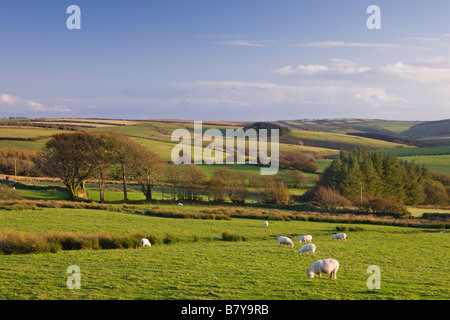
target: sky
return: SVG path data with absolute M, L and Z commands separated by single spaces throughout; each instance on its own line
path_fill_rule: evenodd
M 118 1 L 86 0 L 0 0 L 0 118 L 19 117 L 222 120 L 267 121 L 304 119 L 351 118 L 402 120 L 437 120 L 450 118 L 450 0 L 415 1 L 409 0 L 341 0 L 122 0 Z M 370 4 L 380 7 L 380 29 L 369 29 L 366 24 L 374 12 L 366 12 Z M 66 9 L 72 4 L 80 8 L 80 29 L 68 29 L 67 22 L 73 14 Z

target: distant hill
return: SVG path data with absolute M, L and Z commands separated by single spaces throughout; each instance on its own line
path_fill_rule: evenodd
M 406 130 L 399 133 L 399 136 L 405 137 L 422 138 L 435 137 L 446 136 L 450 136 L 450 119 L 445 119 L 447 120 L 433 121 L 425 122 L 417 124 L 413 126 Z
M 319 120 L 289 120 L 281 121 L 292 129 L 306 130 L 339 133 L 352 133 L 359 132 L 373 134 L 396 135 L 410 128 L 415 125 L 422 123 L 421 121 L 403 121 L 389 120 L 367 119 L 321 119 Z
M 370 119 L 321 119 L 317 120 L 299 120 L 269 121 L 272 128 L 277 125 L 286 126 L 291 130 L 280 136 L 279 145 L 280 156 L 306 157 L 310 159 L 316 159 L 330 158 L 339 154 L 341 150 L 351 150 L 357 147 L 372 150 L 379 150 L 414 160 L 422 156 L 421 160 L 428 161 L 436 171 L 447 173 L 450 142 L 450 120 L 434 121 L 397 121 Z M 63 118 L 57 119 L 0 119 L 0 150 L 7 154 L 8 150 L 20 150 L 38 152 L 50 138 L 53 134 L 73 131 L 96 132 L 111 130 L 127 135 L 140 144 L 160 154 L 161 158 L 166 161 L 171 161 L 171 152 L 177 142 L 171 140 L 171 134 L 176 129 L 184 128 L 192 133 L 194 129 L 193 120 L 161 119 L 144 120 Z M 209 120 L 203 121 L 203 131 L 212 128 L 219 129 L 225 137 L 225 129 L 236 129 L 251 126 L 262 121 L 241 121 Z M 211 141 L 205 140 L 202 147 L 206 147 Z M 426 155 L 432 158 L 425 159 Z M 223 156 L 227 154 L 222 150 Z

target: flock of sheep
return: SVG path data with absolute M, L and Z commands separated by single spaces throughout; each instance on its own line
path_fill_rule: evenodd
M 330 274 L 330 279 L 337 279 L 336 274 L 339 268 L 339 261 L 330 258 L 328 259 L 317 260 L 311 267 L 307 269 L 307 277 L 313 278 L 315 274 L 318 274 L 320 279 L 322 273 Z M 313 240 L 311 235 L 304 235 L 300 236 L 298 242 L 300 243 L 304 242 L 309 244 L 304 244 L 298 252 L 298 254 L 308 253 L 310 252 L 315 255 L 316 246 L 310 242 Z M 278 237 L 279 246 L 286 245 L 291 247 L 295 247 L 293 242 L 290 238 L 283 236 Z M 337 233 L 332 237 L 332 241 L 337 240 L 342 240 L 346 241 L 346 233 Z M 143 237 L 140 241 L 141 247 L 151 247 L 151 244 L 149 240 Z M 268 223 L 266 220 L 264 223 L 264 227 L 268 227 Z
M 307 269 L 306 273 L 308 277 L 313 278 L 315 274 L 318 274 L 320 279 L 322 273 L 330 274 L 330 279 L 337 279 L 336 274 L 339 268 L 339 263 L 337 260 L 329 258 L 315 261 L 311 267 Z M 312 242 L 312 235 L 304 235 L 300 236 L 298 242 L 300 243 L 304 242 L 309 244 L 304 244 L 298 252 L 298 254 L 308 253 L 310 252 L 315 255 L 316 246 Z M 292 247 L 295 247 L 293 242 L 290 238 L 283 236 L 279 236 L 278 241 L 280 246 L 285 245 Z M 332 241 L 337 240 L 342 240 L 346 241 L 346 233 L 337 233 L 332 237 Z M 268 227 L 268 221 L 264 222 L 264 227 Z

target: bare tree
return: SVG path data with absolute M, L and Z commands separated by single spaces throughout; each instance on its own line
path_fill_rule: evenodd
M 165 163 L 163 162 L 158 154 L 138 144 L 132 146 L 133 147 L 129 169 L 132 177 L 136 180 L 145 196 L 147 201 L 152 201 L 152 191 L 154 186 L 161 177 L 163 177 L 165 169 Z
M 122 134 L 110 131 L 108 133 L 108 143 L 111 148 L 111 155 L 113 164 L 117 165 L 119 174 L 121 178 L 123 186 L 124 201 L 128 201 L 127 190 L 127 180 L 129 173 L 129 166 L 133 160 L 133 150 L 137 143 L 127 136 Z

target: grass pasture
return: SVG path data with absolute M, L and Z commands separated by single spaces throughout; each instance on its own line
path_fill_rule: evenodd
M 3 228 L 33 234 L 66 232 L 126 234 L 137 232 L 150 233 L 162 239 L 168 234 L 175 235 L 181 240 L 178 244 L 157 244 L 150 248 L 67 251 L 18 255 L 0 255 L 1 274 L 0 299 L 244 299 L 293 300 L 318 299 L 447 299 L 449 295 L 448 261 L 449 233 L 430 232 L 399 227 L 364 225 L 365 231 L 349 232 L 347 242 L 331 241 L 331 237 L 336 231 L 336 224 L 330 223 L 295 221 L 270 221 L 268 228 L 262 227 L 262 220 L 252 219 L 208 220 L 159 218 L 137 214 L 99 210 L 49 209 L 10 212 L 0 211 L 0 224 Z M 330 257 L 337 259 L 341 263 L 336 280 L 330 280 L 326 277 L 309 279 L 306 275 L 306 270 L 315 260 Z M 295 241 L 295 248 L 278 247 L 277 235 L 296 235 L 312 234 L 317 248 L 315 257 L 308 255 L 297 255 L 300 244 Z M 69 290 L 66 286 L 67 277 L 66 270 L 69 265 L 78 265 L 81 270 L 81 290 Z M 365 284 L 369 276 L 366 272 L 369 265 L 379 265 L 381 272 L 381 290 L 369 290 Z M 245 236 L 247 241 L 231 242 L 222 240 L 221 234 L 225 231 Z
M 27 151 L 25 150 L 36 151 L 41 151 L 48 139 L 44 140 L 31 141 L 19 140 L 0 140 L 0 149 L 22 150 Z
M 363 132 L 371 133 L 386 134 L 390 135 L 394 134 L 398 134 L 409 129 L 415 125 L 421 123 L 420 121 L 396 121 L 388 120 L 366 119 L 327 119 L 323 120 L 298 120 L 282 121 L 289 125 L 304 130 L 314 130 L 333 133 Z
M 178 206 L 164 202 L 151 204 L 144 203 L 144 196 L 137 186 L 129 184 L 129 204 L 123 205 L 122 184 L 108 184 L 105 195 L 108 204 L 96 209 L 75 202 L 53 207 L 38 206 L 36 202 L 48 200 L 70 200 L 59 182 L 42 182 L 31 188 L 16 186 L 25 200 L 34 204 L 0 209 L 0 299 L 39 300 L 70 299 L 93 300 L 125 299 L 186 300 L 330 300 L 447 300 L 450 296 L 449 233 L 437 228 L 406 227 L 409 222 L 400 222 L 393 226 L 381 216 L 377 226 L 370 220 L 347 218 L 345 213 L 332 220 L 314 219 L 315 214 L 326 217 L 327 213 L 293 211 L 303 207 L 299 205 L 292 209 L 272 209 L 268 207 L 252 206 L 254 201 L 250 198 L 247 206 L 204 204 Z M 343 120 L 290 122 L 310 128 L 326 128 L 328 132 L 291 130 L 291 143 L 280 143 L 280 152 L 311 151 L 324 157 L 339 153 L 341 147 L 359 146 L 375 149 L 387 149 L 412 161 L 425 163 L 430 169 L 450 174 L 448 147 L 442 147 L 439 154 L 423 148 L 410 148 L 403 145 L 344 134 L 359 129 L 361 131 L 400 132 L 414 126 L 412 122 L 382 122 L 374 120 L 342 119 Z M 139 233 L 150 235 L 160 240 L 150 248 L 61 250 L 55 253 L 1 254 L 7 233 L 28 235 L 30 239 L 64 233 L 91 236 L 99 233 L 124 237 Z M 193 129 L 193 123 L 88 119 L 51 119 L 56 123 L 84 126 L 80 130 L 89 131 L 114 130 L 126 134 L 139 143 L 159 153 L 164 160 L 171 161 L 171 150 L 177 143 L 169 141 L 172 131 L 179 128 Z M 315 260 L 335 257 L 341 264 L 335 281 L 326 277 L 309 279 L 305 271 Z M 4 137 L 30 139 L 45 137 L 48 129 L 5 127 Z M 0 148 L 40 150 L 46 141 L 0 140 Z M 296 254 L 301 246 L 294 237 L 310 233 L 317 248 L 315 256 Z M 81 290 L 69 290 L 66 285 L 68 275 L 65 270 L 73 264 L 81 268 Z M 381 290 L 371 290 L 367 286 L 367 268 L 372 265 L 380 266 L 381 274 Z M 361 227 L 362 231 L 347 231 L 347 242 L 331 241 L 337 227 L 351 220 L 349 227 Z M 320 159 L 315 161 L 319 168 L 318 173 L 307 173 L 309 187 L 319 175 L 332 161 L 328 159 Z M 246 164 L 227 166 L 232 171 L 259 174 L 260 166 Z M 282 234 L 293 238 L 296 247 L 279 247 L 277 239 Z M 86 185 L 90 200 L 99 201 L 98 186 L 93 182 Z M 154 190 L 154 199 L 159 200 L 169 192 L 158 186 Z M 219 165 L 202 165 L 208 178 Z M 215 128 L 222 130 L 238 127 L 204 124 L 202 129 Z M 410 208 L 414 216 L 418 216 L 433 209 Z M 234 235 L 236 241 L 228 241 L 221 236 L 225 232 Z M 297 215 L 305 219 L 284 219 L 288 214 Z M 291 189 L 291 194 L 300 195 L 306 190 Z M 269 228 L 263 228 L 263 220 L 271 218 Z M 422 157 L 410 156 L 422 149 Z M 312 143 L 301 146 L 298 140 Z M 421 219 L 411 219 L 413 223 Z
M 356 147 L 354 146 L 364 147 L 372 149 L 383 149 L 404 148 L 408 148 L 408 146 L 402 144 L 390 142 L 368 138 L 349 135 L 338 133 L 292 130 L 290 134 L 296 138 L 303 141 L 307 145 L 312 145 L 323 148 L 334 149 L 338 151 L 342 148 L 346 149 Z
M 37 139 L 45 137 L 49 137 L 56 134 L 63 132 L 62 130 L 42 128 L 26 127 L 17 127 L 9 126 L 1 127 L 0 125 L 0 138 L 17 139 Z
M 428 169 L 439 172 L 445 174 L 450 174 L 450 155 L 436 155 L 432 156 L 422 156 L 406 157 L 402 158 L 405 159 L 409 161 L 413 161 L 417 164 L 425 164 Z
M 440 146 L 436 147 L 412 148 L 390 149 L 380 150 L 383 154 L 387 154 L 394 155 L 399 157 L 416 156 L 422 156 L 445 155 L 449 155 L 450 153 L 450 146 Z

